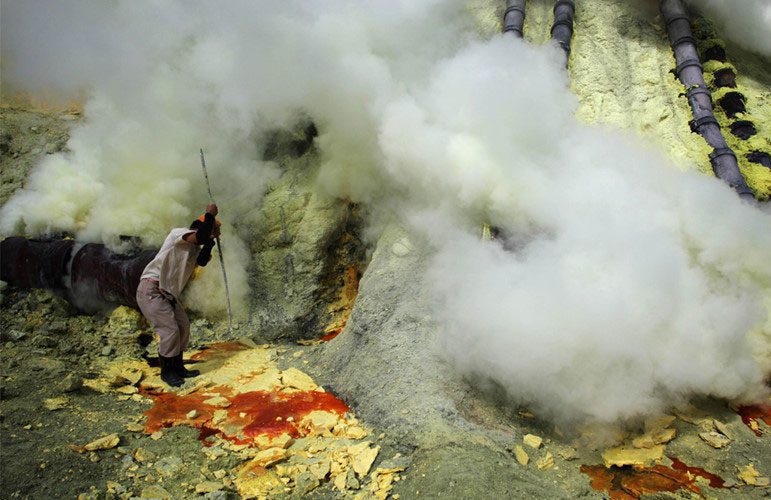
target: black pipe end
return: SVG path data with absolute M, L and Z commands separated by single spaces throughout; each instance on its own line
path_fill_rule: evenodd
M 767 168 L 771 169 L 771 154 L 766 152 L 758 151 L 754 151 L 749 153 L 745 156 L 747 160 L 753 163 L 759 164 Z
M 746 100 L 742 94 L 738 92 L 729 92 L 718 101 L 718 103 L 725 112 L 727 116 L 733 118 L 737 114 L 746 110 L 745 104 Z
M 722 68 L 724 69 L 717 70 L 714 74 L 715 79 L 715 83 L 717 87 L 723 87 L 736 88 L 736 75 L 734 71 L 730 68 Z
M 714 45 L 705 49 L 702 55 L 702 59 L 706 61 L 712 60 L 722 62 L 726 62 L 727 58 L 726 52 L 724 47 L 718 45 Z
M 730 129 L 731 133 L 741 139 L 746 140 L 758 133 L 752 122 L 747 120 L 740 120 L 735 122 L 730 125 Z

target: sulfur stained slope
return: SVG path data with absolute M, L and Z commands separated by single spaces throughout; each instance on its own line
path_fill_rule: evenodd
M 630 130 L 644 137 L 663 149 L 683 168 L 691 166 L 708 175 L 713 175 L 707 154 L 712 150 L 701 137 L 691 132 L 688 123 L 692 116 L 681 85 L 670 71 L 676 66 L 664 27 L 654 2 L 642 3 L 598 0 L 593 2 L 577 2 L 574 39 L 570 68 L 572 80 L 571 89 L 579 99 L 578 118 L 588 123 L 596 123 Z

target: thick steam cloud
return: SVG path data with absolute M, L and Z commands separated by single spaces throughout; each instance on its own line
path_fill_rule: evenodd
M 766 56 L 771 56 L 771 4 L 766 0 L 687 0 L 690 4 L 708 17 L 715 20 L 721 29 L 721 34 L 747 49 Z
M 226 12 L 205 2 L 117 2 L 86 13 L 92 3 L 67 3 L 60 17 L 85 30 L 105 29 L 104 44 L 71 41 L 58 47 L 78 69 L 54 63 L 48 73 L 39 67 L 65 58 L 55 48 L 40 52 L 23 28 L 47 3 L 10 2 L 8 12 L 22 21 L 3 46 L 3 60 L 13 62 L 8 83 L 20 88 L 87 89 L 86 123 L 73 132 L 69 153 L 51 157 L 38 167 L 28 188 L 2 209 L 2 232 L 23 228 L 30 232 L 67 229 L 89 238 L 109 241 L 119 234 L 136 233 L 158 242 L 172 225 L 186 223 L 206 200 L 196 155 L 203 139 L 223 213 L 246 222 L 222 231 L 247 241 L 264 186 L 276 171 L 261 160 L 256 142 L 265 128 L 287 125 L 299 110 L 315 119 L 324 160 L 319 175 L 320 190 L 366 202 L 375 210 L 397 212 L 428 238 L 436 252 L 428 276 L 442 343 L 450 361 L 462 371 L 494 380 L 516 398 L 556 417 L 587 417 L 606 421 L 646 414 L 700 393 L 735 399 L 759 395 L 768 361 L 771 266 L 771 217 L 741 203 L 730 189 L 713 179 L 677 171 L 661 154 L 618 133 L 580 125 L 573 117 L 576 106 L 558 48 L 532 46 L 505 36 L 480 41 L 472 26 L 473 16 L 458 2 L 389 2 L 363 5 L 359 2 L 230 2 Z M 245 295 L 246 244 L 232 244 L 229 269 L 239 266 Z M 500 227 L 505 238 L 489 243 L 478 238 L 482 221 Z M 95 46 L 111 55 L 90 58 Z

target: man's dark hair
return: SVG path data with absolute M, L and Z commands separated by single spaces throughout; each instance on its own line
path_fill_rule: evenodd
M 189 227 L 189 229 L 197 229 L 201 227 L 203 223 L 199 220 L 197 219 L 193 221 Z

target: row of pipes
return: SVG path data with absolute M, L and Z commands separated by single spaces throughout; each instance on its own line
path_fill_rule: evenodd
M 554 19 L 551 30 L 551 39 L 558 43 L 565 53 L 566 57 L 566 66 L 570 51 L 570 46 L 573 33 L 573 23 L 575 11 L 575 5 L 574 0 L 556 0 L 553 10 L 554 15 Z M 518 38 L 523 38 L 524 34 L 524 28 L 526 0 L 507 0 L 506 7 L 503 18 L 503 33 L 511 33 Z
M 741 198 L 754 201 L 754 196 L 740 172 L 736 155 L 727 144 L 714 114 L 711 92 L 706 84 L 695 41 L 692 34 L 690 20 L 681 0 L 659 0 L 659 8 L 665 23 L 669 39 L 676 61 L 675 73 L 686 89 L 686 96 L 693 113 L 692 130 L 700 134 L 713 149 L 709 157 L 715 175 L 734 189 Z M 553 11 L 554 19 L 551 30 L 551 37 L 564 51 L 567 65 L 569 60 L 575 10 L 575 0 L 555 0 Z M 523 38 L 526 7 L 526 0 L 507 0 L 503 20 L 503 33 L 510 33 L 518 38 Z

